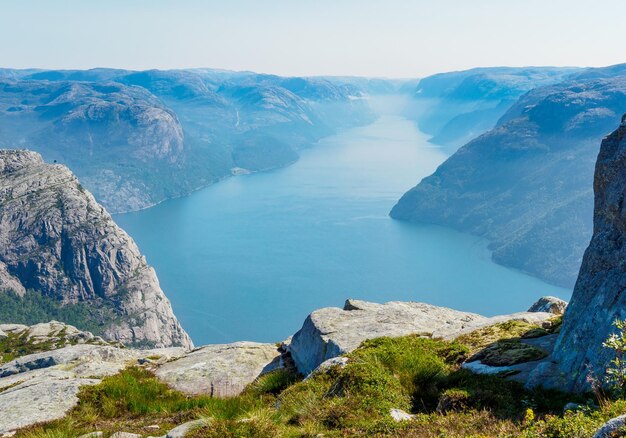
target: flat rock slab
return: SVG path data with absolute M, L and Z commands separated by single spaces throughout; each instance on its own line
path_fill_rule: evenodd
M 186 393 L 195 395 L 204 394 L 219 397 L 228 397 L 240 394 L 243 389 L 261 375 L 268 372 L 282 367 L 281 353 L 274 344 L 266 344 L 250 342 L 237 342 L 229 344 L 209 345 L 193 351 L 183 357 L 163 365 L 156 370 L 156 374 L 160 379 L 176 389 Z
M 101 380 L 95 379 L 73 378 L 58 379 L 43 375 L 9 388 L 0 393 L 0 433 L 5 433 L 23 427 L 42 422 L 50 421 L 64 417 L 68 411 L 74 407 L 78 401 L 77 395 L 81 386 L 98 384 Z
M 525 312 L 488 318 L 481 315 L 415 302 L 390 302 L 383 304 L 354 300 L 347 300 L 344 309 L 334 308 L 325 308 L 315 311 L 307 317 L 302 327 L 293 337 L 288 347 L 298 369 L 302 374 L 307 375 L 326 360 L 353 351 L 365 340 L 381 337 L 397 337 L 415 334 L 436 338 L 453 339 L 464 333 L 470 332 L 478 328 L 514 319 L 540 324 L 554 315 L 542 312 L 538 313 Z
M 77 395 L 81 386 L 100 383 L 100 378 L 118 373 L 124 368 L 146 358 L 161 358 L 162 360 L 179 357 L 186 351 L 181 348 L 173 348 L 146 350 L 137 350 L 98 345 L 81 344 L 21 357 L 0 366 L 0 434 L 41 422 L 50 421 L 61 418 L 78 403 Z

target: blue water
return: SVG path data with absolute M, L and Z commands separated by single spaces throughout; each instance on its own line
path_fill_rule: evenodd
M 393 300 L 416 300 L 489 315 L 526 309 L 537 297 L 548 294 L 568 298 L 571 292 L 492 263 L 484 239 L 436 226 L 408 224 L 389 219 L 388 212 L 400 196 L 420 179 L 433 171 L 447 157 L 440 149 L 433 147 L 411 122 L 398 116 L 382 116 L 376 123 L 325 139 L 313 148 L 303 152 L 300 160 L 290 167 L 270 172 L 235 177 L 180 199 L 170 200 L 150 209 L 116 216 L 118 223 L 134 237 L 150 263 L 156 268 L 163 289 L 172 302 L 176 314 L 197 345 L 238 340 L 279 341 L 294 333 L 312 310 L 325 306 L 340 306 L 350 297 L 381 302 Z

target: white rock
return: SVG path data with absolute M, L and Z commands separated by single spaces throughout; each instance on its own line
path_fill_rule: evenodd
M 398 409 L 390 409 L 390 414 L 393 420 L 397 422 L 408 421 L 413 419 L 414 415 L 408 413 L 402 410 Z
M 206 394 L 218 397 L 226 397 L 238 395 L 244 388 L 262 374 L 282 367 L 281 353 L 274 344 L 266 344 L 250 342 L 237 342 L 229 344 L 208 345 L 195 350 L 176 360 L 164 364 L 156 370 L 156 374 L 160 379 L 176 389 L 189 394 Z
M 300 372 L 306 375 L 326 360 L 353 351 L 365 340 L 385 336 L 396 337 L 414 334 L 437 338 L 452 339 L 462 334 L 484 326 L 513 319 L 525 320 L 531 322 L 541 322 L 554 315 L 543 313 L 530 313 L 526 312 L 489 318 L 480 315 L 422 303 L 408 302 L 391 302 L 380 304 L 348 299 L 343 309 L 335 308 L 325 308 L 314 311 L 305 321 L 301 329 L 294 335 L 288 348 Z
M 564 313 L 568 303 L 565 301 L 556 297 L 550 296 L 544 296 L 532 305 L 528 310 L 528 312 L 544 312 L 551 313 L 557 315 L 561 315 Z
M 189 433 L 194 430 L 206 425 L 210 423 L 210 419 L 200 419 L 196 420 L 190 421 L 180 425 L 171 430 L 167 433 L 166 438 L 183 438 Z

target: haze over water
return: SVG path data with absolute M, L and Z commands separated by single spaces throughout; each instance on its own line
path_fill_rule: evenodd
M 116 221 L 135 238 L 148 260 L 156 269 L 163 289 L 172 302 L 176 314 L 197 345 L 245 340 L 276 342 L 296 332 L 309 312 L 324 306 L 341 306 L 347 297 L 383 302 L 394 300 L 421 301 L 489 315 L 524 310 L 541 295 L 554 295 L 567 299 L 571 292 L 493 263 L 484 239 L 431 225 L 413 225 L 389 219 L 388 212 L 403 193 L 433 171 L 447 156 L 442 149 L 433 146 L 411 121 L 396 115 L 384 115 L 371 125 L 350 130 L 323 140 L 313 148 L 302 152 L 300 160 L 292 166 L 270 172 L 234 177 L 180 199 L 170 200 L 147 210 L 115 216 Z

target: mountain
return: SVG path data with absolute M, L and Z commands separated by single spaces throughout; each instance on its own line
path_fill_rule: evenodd
M 174 316 L 170 303 L 160 288 L 155 272 L 147 263 L 132 239 L 114 223 L 110 215 L 79 182 L 67 167 L 57 164 L 46 164 L 38 153 L 22 150 L 1 150 L 0 155 L 0 280 L 1 319 L 7 322 L 44 322 L 58 315 L 70 315 L 73 323 L 80 328 L 88 328 L 104 338 L 130 345 L 192 347 L 191 341 Z M 29 321 L 40 314 L 42 321 Z
M 496 127 L 462 147 L 439 167 L 434 174 L 426 178 L 403 196 L 390 213 L 393 218 L 416 222 L 426 222 L 449 226 L 488 238 L 496 262 L 525 271 L 553 283 L 570 287 L 574 284 L 583 253 L 591 236 L 593 196 L 591 189 L 599 141 L 619 121 L 626 104 L 626 76 L 607 79 L 574 80 L 532 90 L 519 99 L 499 121 Z
M 478 68 L 461 71 L 436 74 L 420 80 L 413 93 L 412 116 L 422 131 L 433 136 L 431 142 L 455 149 L 495 126 L 498 120 L 519 97 L 532 89 L 561 82 L 579 70 L 574 68 L 534 67 L 494 67 L 492 68 Z
M 66 164 L 106 208 L 115 213 L 145 208 L 170 198 L 181 196 L 234 174 L 272 169 L 290 164 L 298 159 L 298 151 L 341 129 L 368 123 L 374 118 L 364 90 L 352 84 L 319 78 L 286 78 L 249 72 L 233 72 L 205 69 L 158 71 L 132 71 L 111 69 L 75 70 L 4 70 L 0 71 L 0 147 L 21 147 L 38 151 L 47 160 Z
M 626 276 L 624 261 L 626 257 L 626 246 L 624 242 L 626 215 L 623 207 L 626 195 L 626 115 L 618 129 L 603 139 L 596 165 L 594 185 L 595 199 L 593 236 L 586 251 L 571 301 L 564 315 L 562 329 L 552 357 L 555 363 L 548 383 L 561 389 L 579 391 L 590 389 L 589 376 L 599 378 L 603 376 L 606 368 L 615 356 L 615 352 L 602 346 L 604 342 L 616 329 L 612 323 L 617 319 L 626 319 L 626 298 L 623 293 Z

